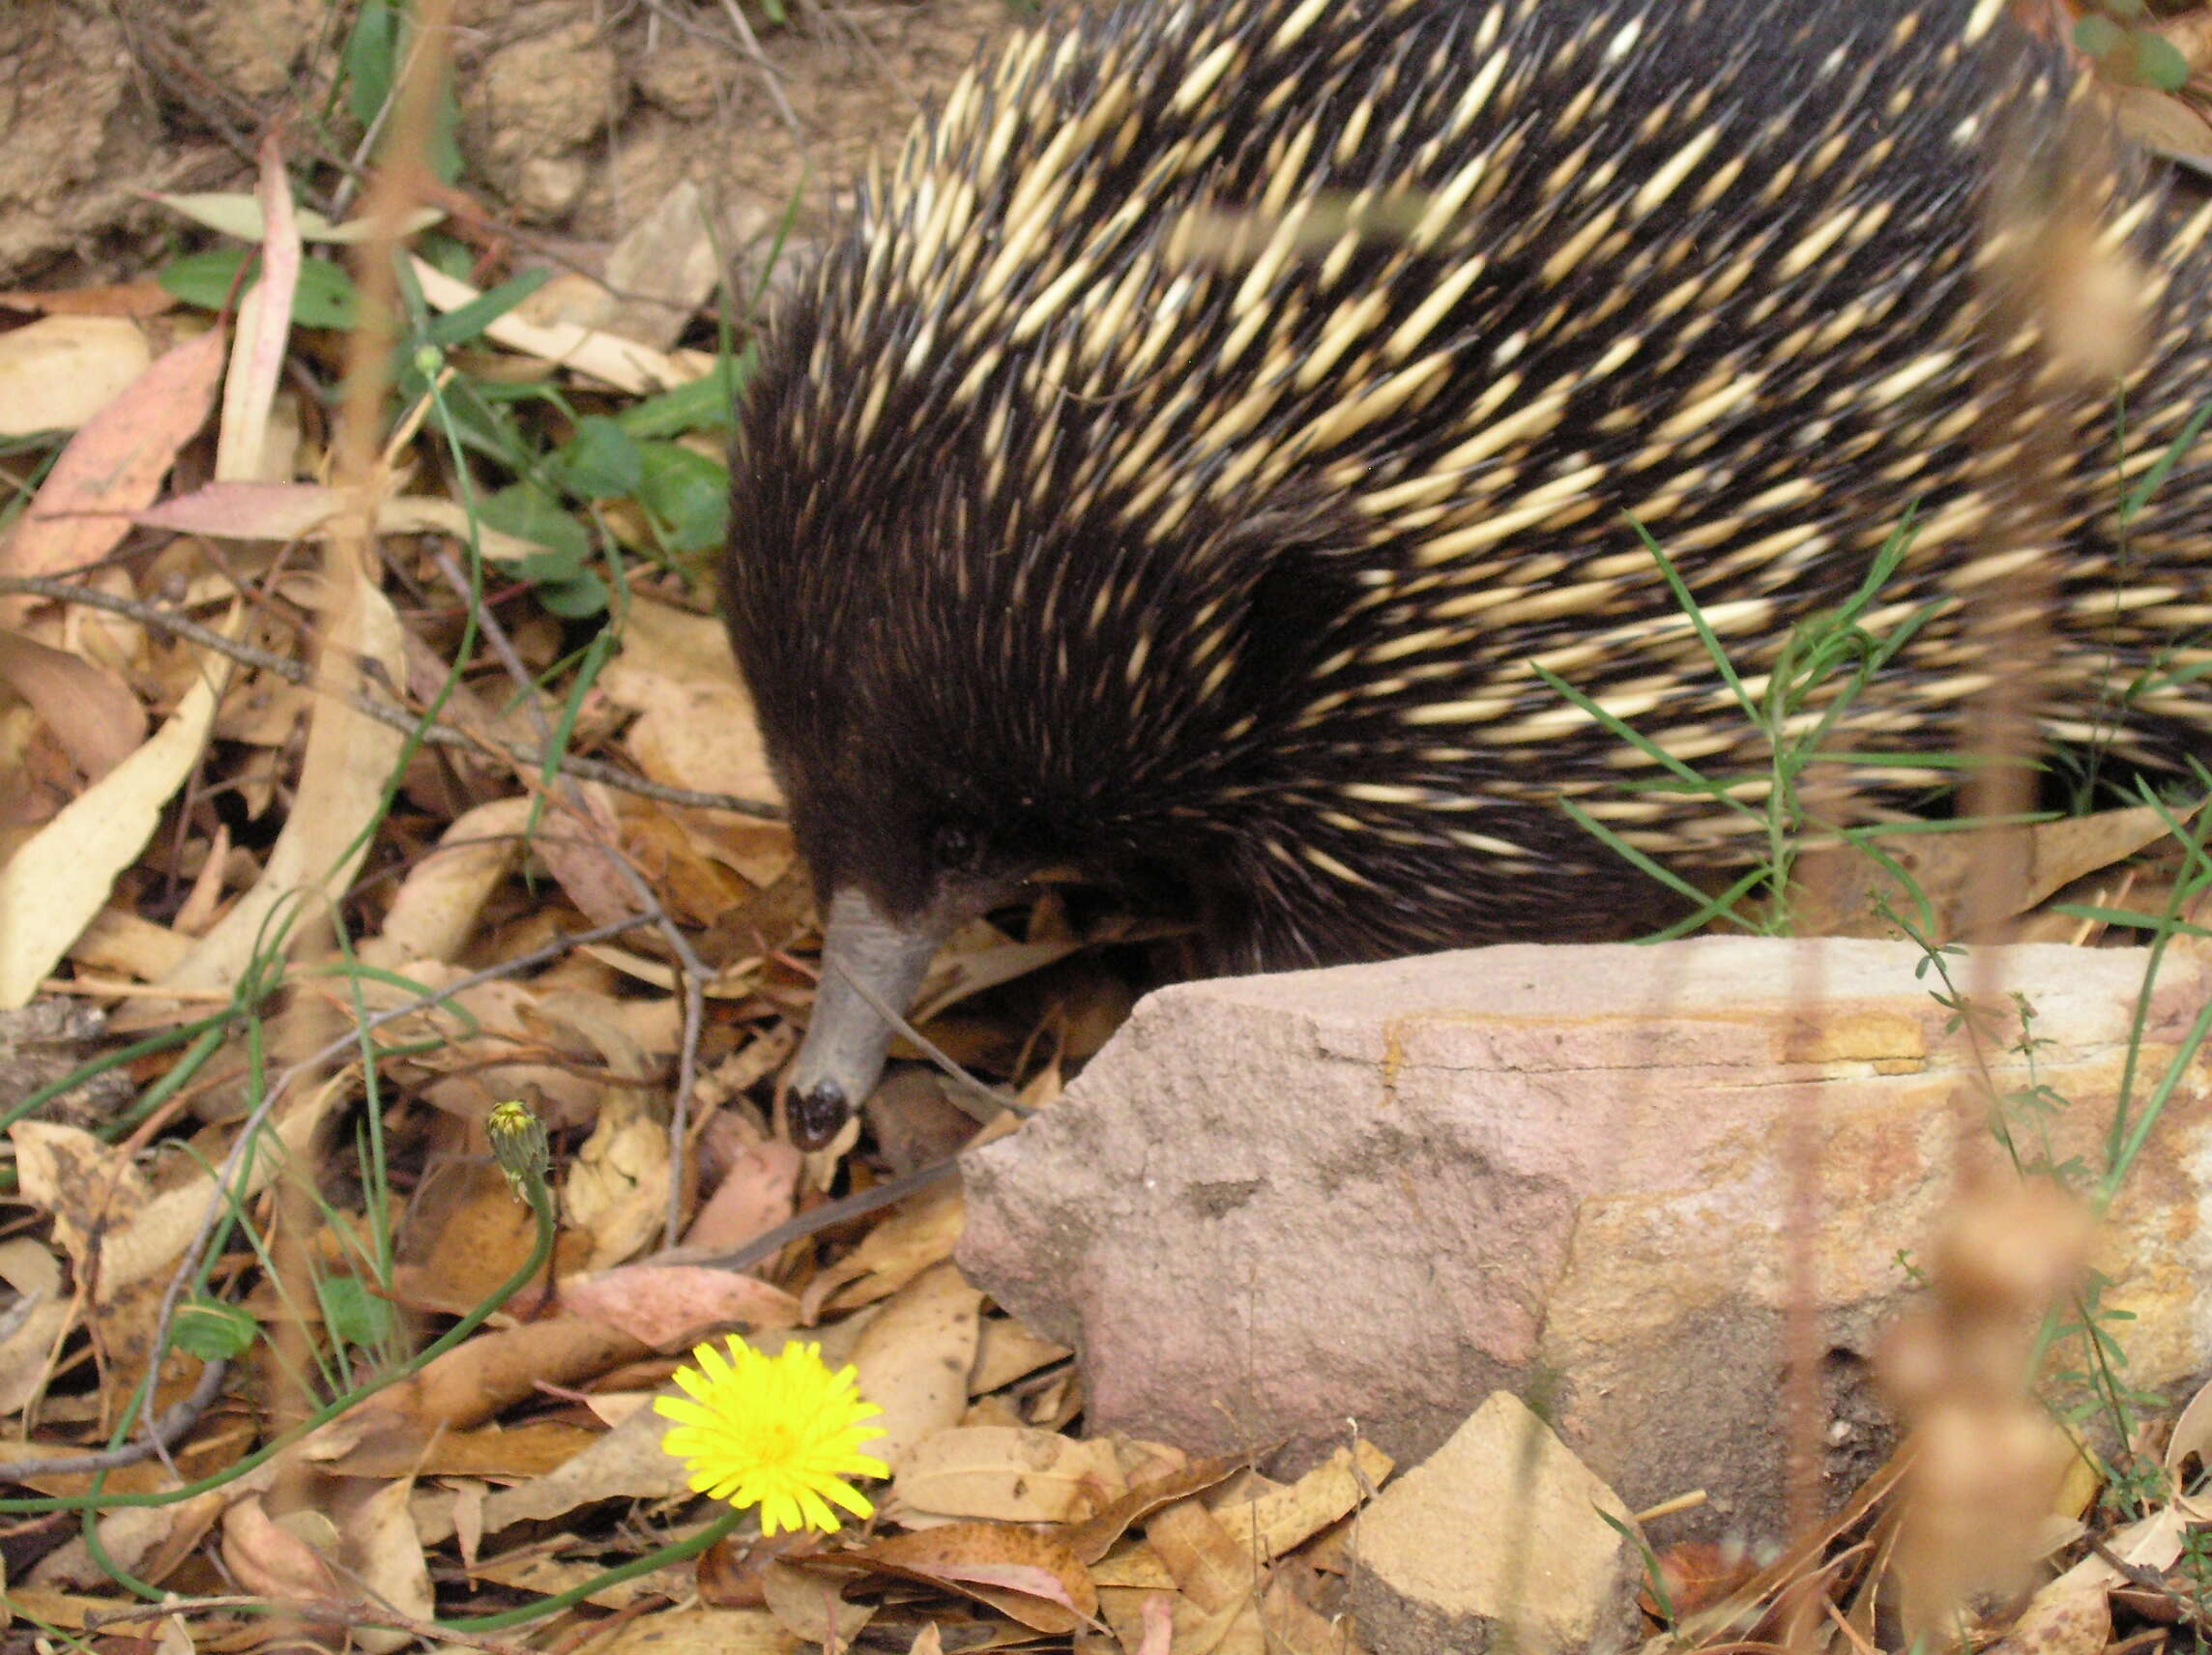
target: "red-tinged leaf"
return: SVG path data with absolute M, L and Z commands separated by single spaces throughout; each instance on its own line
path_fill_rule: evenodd
M 157 283 L 149 280 L 117 285 L 104 285 L 43 292 L 19 290 L 0 291 L 0 307 L 36 314 L 106 316 L 142 319 L 166 312 L 179 302 Z
M 175 497 L 137 513 L 134 520 L 144 526 L 220 538 L 292 540 L 314 532 L 344 508 L 340 491 L 313 483 L 213 482 L 188 495 Z
M 714 1325 L 735 1323 L 751 1328 L 796 1326 L 801 1319 L 795 1297 L 753 1277 L 714 1267 L 640 1263 L 565 1279 L 560 1288 L 564 1310 L 618 1330 L 666 1352 L 684 1350 Z
M 226 382 L 216 463 L 216 479 L 224 481 L 279 480 L 261 477 L 270 413 L 281 372 L 302 260 L 302 247 L 281 151 L 274 134 L 261 145 L 259 203 L 265 227 L 260 277 L 242 307 L 238 335 Z
M 1085 1566 L 1057 1538 L 1026 1528 L 984 1524 L 958 1524 L 886 1538 L 842 1559 L 944 1587 L 979 1600 L 1035 1630 L 1060 1637 L 1096 1619 L 1097 1592 Z
M 133 514 L 151 505 L 179 450 L 204 425 L 222 366 L 224 340 L 220 330 L 214 330 L 160 356 L 125 392 L 83 426 L 65 448 L 12 539 L 0 545 L 0 574 L 51 576 L 89 566 L 112 551 L 131 526 Z

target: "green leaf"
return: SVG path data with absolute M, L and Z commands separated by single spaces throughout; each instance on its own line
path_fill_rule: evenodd
M 2077 49 L 2089 58 L 2102 59 L 2123 44 L 2125 31 L 2110 17 L 2099 15 L 2085 15 L 2078 20 L 2074 32 L 2074 44 Z
M 2138 30 L 2132 36 L 2134 76 L 2138 84 L 2165 93 L 2178 92 L 2189 83 L 2192 72 L 2189 60 L 2169 40 L 2149 30 Z
M 605 584 L 597 573 L 587 570 L 570 580 L 539 583 L 537 589 L 538 601 L 549 613 L 563 619 L 581 620 L 603 614 L 608 610 L 611 595 Z
M 233 1360 L 251 1349 L 260 1332 L 256 1320 L 242 1308 L 212 1298 L 197 1295 L 179 1304 L 173 1326 L 174 1347 L 203 1361 Z
M 626 431 L 639 439 L 673 437 L 692 430 L 728 428 L 733 422 L 736 393 L 750 376 L 755 361 L 750 347 L 741 356 L 718 361 L 711 372 L 694 381 L 637 402 L 614 417 Z
M 388 1338 L 393 1329 L 393 1315 L 388 1302 L 372 1293 L 357 1276 L 345 1275 L 325 1277 L 317 1282 L 317 1292 L 326 1326 L 335 1341 L 358 1348 L 373 1348 Z
M 390 98 L 395 78 L 400 34 L 398 12 L 386 0 L 364 0 L 340 57 L 345 83 L 346 107 L 356 122 L 365 128 L 373 122 Z
M 540 487 L 524 481 L 501 490 L 482 501 L 479 514 L 483 523 L 547 549 L 545 560 L 526 559 L 519 570 L 526 579 L 569 579 L 584 566 L 592 552 L 591 537 L 584 527 Z
M 231 296 L 239 273 L 246 260 L 256 255 L 251 249 L 226 249 L 187 256 L 173 261 L 159 274 L 161 287 L 184 303 L 218 311 Z M 293 320 L 302 327 L 341 330 L 353 327 L 358 309 L 357 294 L 350 277 L 339 266 L 321 260 L 303 261 L 293 305 Z
M 572 491 L 590 501 L 624 499 L 638 495 L 646 480 L 647 467 L 638 444 L 615 420 L 602 416 L 585 416 L 579 421 L 575 437 L 554 455 L 558 473 Z
M 678 444 L 656 442 L 643 445 L 644 478 L 637 498 L 665 528 L 669 549 L 678 552 L 697 552 L 719 546 L 727 537 L 729 478 L 725 467 Z
M 520 305 L 550 279 L 553 273 L 548 266 L 525 274 L 431 321 L 423 333 L 428 343 L 447 349 L 477 337 L 499 319 Z

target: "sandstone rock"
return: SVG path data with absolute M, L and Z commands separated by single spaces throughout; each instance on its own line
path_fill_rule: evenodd
M 1379 1655 L 1472 1655 L 1502 1648 L 1524 1655 L 1567 1655 L 1623 1647 L 1636 1626 L 1634 1602 L 1643 1553 L 1598 1513 L 1629 1525 L 1632 1514 L 1517 1397 L 1496 1393 L 1429 1459 L 1387 1486 L 1362 1516 L 1353 1558 L 1352 1587 L 1361 1640 Z
M 1668 1533 L 1779 1530 L 1783 1486 L 1780 1402 L 1792 1111 L 1807 1111 L 1819 1159 L 1818 1306 L 1826 1354 L 1825 1472 L 1839 1496 L 1881 1460 L 1891 1437 L 1867 1373 L 1876 1335 L 1914 1289 L 1908 1265 L 1949 1195 L 1961 1127 L 1953 1099 L 1975 1066 L 1903 944 L 1706 939 L 1657 947 L 1494 948 L 1370 967 L 1182 985 L 1153 995 L 1058 1104 L 1011 1138 L 970 1156 L 964 1265 L 1006 1309 L 1083 1355 L 1091 1424 L 1211 1452 L 1330 1439 L 1348 1418 L 1401 1460 L 1427 1454 L 1492 1390 L 1546 1386 L 1562 1439 L 1637 1508 L 1702 1486 L 1713 1503 Z M 2197 1217 L 2212 1155 L 2202 1058 L 2179 1083 L 2099 1242 L 2136 1382 L 2176 1384 L 2212 1359 L 2212 1233 Z M 2073 1104 L 2041 1121 L 2013 1121 L 2022 1155 L 2102 1165 L 2145 960 L 2134 952 L 2037 946 L 2005 950 L 2002 980 L 2033 1005 L 2034 1074 L 2021 1057 L 2017 1009 L 2002 1000 L 1988 1053 L 2004 1092 L 2044 1085 Z M 2150 997 L 2135 1110 L 2211 995 L 2212 971 L 2173 949 Z M 1996 1156 L 1979 1101 L 1963 1141 Z

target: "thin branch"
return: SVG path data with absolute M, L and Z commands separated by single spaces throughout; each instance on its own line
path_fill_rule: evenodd
M 420 732 L 430 745 L 467 749 L 483 757 L 528 770 L 542 769 L 546 761 L 545 749 L 519 742 L 503 748 L 488 740 L 363 695 L 341 691 L 316 682 L 313 672 L 302 663 L 231 639 L 198 623 L 149 603 L 45 577 L 0 576 L 0 594 L 21 595 L 102 609 L 168 633 L 243 664 L 340 700 L 366 717 L 410 734 Z M 783 820 L 782 807 L 761 800 L 662 786 L 599 761 L 561 754 L 555 767 L 565 775 L 602 783 L 632 795 L 674 805 L 715 810 L 770 821 Z
M 131 1466 L 168 1452 L 198 1421 L 218 1395 L 229 1365 L 224 1360 L 209 1361 L 192 1392 L 170 1408 L 154 1427 L 147 1439 L 103 1451 L 0 1463 L 0 1481 L 28 1485 L 30 1478 L 92 1473 Z

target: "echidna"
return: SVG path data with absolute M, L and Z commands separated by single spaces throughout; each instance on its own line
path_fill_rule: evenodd
M 1711 805 L 1629 792 L 1648 761 L 1540 681 L 1542 662 L 1684 760 L 1734 774 L 1754 739 L 1633 525 L 1666 548 L 1745 674 L 1772 660 L 1793 622 L 1852 593 L 1883 539 L 1916 510 L 1915 547 L 1875 622 L 1937 607 L 1863 708 L 1881 748 L 1948 742 L 1981 659 L 1963 636 L 1963 596 L 2029 566 L 2052 570 L 2049 733 L 2078 739 L 2109 713 L 2105 685 L 2135 682 L 2121 746 L 2169 761 L 2212 725 L 2190 638 L 2206 626 L 2203 460 L 2191 453 L 2121 537 L 2120 496 L 2212 392 L 2201 248 L 2210 225 L 2119 166 L 2106 235 L 2145 267 L 2153 350 L 2126 388 L 2126 478 L 2110 446 L 2113 396 L 2045 390 L 2038 418 L 2063 429 L 2058 544 L 1992 543 L 1993 498 L 2025 433 L 1988 435 L 1996 336 L 1975 270 L 2000 149 L 2053 141 L 2081 87 L 2065 61 L 1984 0 L 1131 0 L 1116 13 L 1033 28 L 985 55 L 929 118 L 767 332 L 736 448 L 727 618 L 828 915 L 824 984 L 793 1085 L 799 1136 L 824 1142 L 880 1072 L 888 1034 L 872 1000 L 904 1006 L 946 934 L 1047 866 L 1170 871 L 1197 899 L 1215 970 L 1285 968 L 1500 941 L 1615 934 L 1644 880 L 1559 811 L 1567 797 L 1660 858 L 1725 860 L 1733 829 Z M 1208 254 L 1223 223 L 1252 227 L 1244 253 Z

